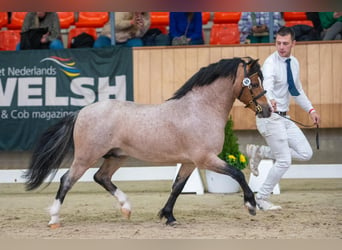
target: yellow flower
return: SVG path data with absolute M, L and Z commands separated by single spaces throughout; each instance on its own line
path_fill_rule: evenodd
M 235 161 L 236 159 L 237 158 L 233 155 L 228 155 L 228 159 Z
M 245 163 L 246 161 L 246 159 L 244 155 L 242 154 L 240 154 L 240 161 L 241 163 Z

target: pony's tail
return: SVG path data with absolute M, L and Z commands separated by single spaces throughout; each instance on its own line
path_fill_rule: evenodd
M 32 154 L 31 161 L 28 170 L 25 172 L 23 177 L 26 179 L 26 190 L 32 190 L 38 188 L 43 182 L 48 175 L 53 172 L 50 182 L 51 182 L 66 155 L 71 147 L 73 143 L 73 134 L 74 126 L 76 119 L 78 115 L 78 112 L 76 112 L 68 116 L 67 116 L 54 125 L 47 129 L 42 135 Z

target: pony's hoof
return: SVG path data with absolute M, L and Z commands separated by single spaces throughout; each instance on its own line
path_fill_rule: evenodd
M 121 211 L 123 215 L 126 219 L 130 219 L 131 213 L 131 211 L 125 208 L 122 208 Z
M 51 224 L 47 225 L 51 228 L 49 229 L 56 229 L 61 227 L 61 224 L 59 223 L 53 223 L 55 224 Z
M 180 224 L 176 221 L 172 221 L 170 222 L 166 222 L 167 227 L 168 226 L 175 227 Z
M 252 206 L 249 202 L 246 202 L 245 205 L 248 210 L 249 214 L 255 216 L 256 214 L 256 207 Z

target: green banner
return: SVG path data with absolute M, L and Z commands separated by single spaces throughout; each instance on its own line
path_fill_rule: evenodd
M 8 51 L 0 52 L 0 150 L 30 150 L 34 144 L 41 132 L 61 118 L 92 103 L 107 99 L 133 100 L 133 64 L 131 47 L 118 47 L 99 49 L 78 49 L 44 50 Z

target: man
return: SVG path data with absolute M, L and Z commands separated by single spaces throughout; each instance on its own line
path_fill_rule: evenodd
M 324 33 L 323 40 L 338 40 L 342 39 L 342 12 L 319 12 L 319 17 L 321 24 L 324 29 Z
M 269 25 L 270 21 L 269 12 L 242 12 L 241 17 L 238 23 L 239 28 L 240 32 L 240 43 L 269 43 Z M 272 38 L 274 36 L 283 23 L 282 17 L 280 12 L 273 12 L 273 31 Z
M 269 200 L 272 190 L 290 166 L 292 158 L 299 160 L 309 160 L 312 156 L 312 150 L 310 145 L 303 133 L 296 125 L 295 123 L 286 118 L 289 109 L 290 95 L 295 99 L 296 103 L 308 113 L 315 124 L 319 124 L 320 118 L 303 90 L 299 77 L 299 64 L 297 59 L 291 55 L 291 51 L 295 44 L 295 34 L 291 27 L 281 27 L 276 34 L 276 51 L 266 59 L 262 69 L 264 77 L 264 87 L 267 92 L 266 95 L 274 111 L 269 118 L 256 118 L 257 129 L 267 142 L 268 146 L 248 145 L 246 149 L 248 157 L 250 158 L 250 167 L 253 174 L 258 176 L 258 166 L 262 158 L 269 158 L 275 160 L 273 167 L 271 168 L 265 181 L 256 195 L 257 206 L 262 210 L 277 210 L 282 207 L 272 204 Z M 294 87 L 290 84 L 294 81 Z

